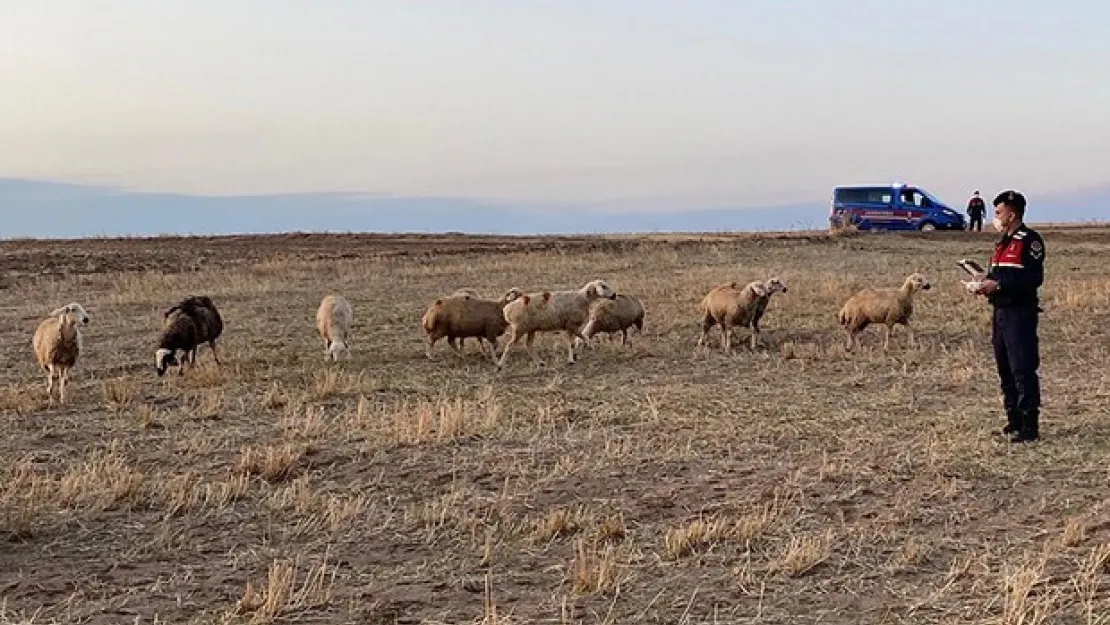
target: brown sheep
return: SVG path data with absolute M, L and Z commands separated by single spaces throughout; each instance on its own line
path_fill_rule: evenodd
M 736 282 L 720 285 L 710 290 L 700 303 L 700 311 L 702 318 L 702 332 L 697 343 L 699 347 L 706 343 L 709 331 L 715 326 L 720 326 L 722 333 L 722 345 L 726 351 L 731 351 L 732 327 L 750 327 L 752 331 L 750 340 L 753 351 L 759 345 L 759 324 L 771 296 L 777 292 L 787 293 L 787 288 L 780 278 L 773 277 L 764 282 L 754 281 L 742 286 Z
M 492 362 L 496 361 L 497 340 L 505 331 L 508 326 L 502 311 L 505 305 L 515 300 L 522 295 L 522 291 L 515 287 L 510 289 L 498 300 L 478 298 L 471 290 L 460 290 L 448 296 L 439 298 L 430 303 L 420 323 L 427 337 L 426 356 L 432 360 L 432 348 L 439 339 L 446 337 L 450 346 L 455 350 L 456 354 L 461 354 L 461 346 L 456 346 L 455 340 L 476 337 L 484 354 L 489 341 L 489 356 Z
M 888 349 L 893 326 L 900 324 L 906 327 L 909 347 L 914 344 L 914 333 L 909 323 L 913 313 L 913 297 L 918 291 L 929 290 L 931 286 L 926 278 L 919 273 L 913 273 L 906 278 L 900 289 L 863 289 L 847 300 L 838 314 L 838 321 L 845 329 L 847 336 L 846 350 L 851 350 L 858 342 L 858 334 L 870 324 L 884 324 L 886 328 L 883 349 Z
M 643 331 L 645 312 L 643 304 L 636 298 L 625 294 L 619 294 L 613 299 L 599 299 L 591 306 L 588 320 L 581 333 L 590 340 L 599 332 L 604 332 L 610 335 L 617 332 L 621 333 L 621 345 L 628 345 L 628 330 L 632 327 L 636 327 L 639 332 Z

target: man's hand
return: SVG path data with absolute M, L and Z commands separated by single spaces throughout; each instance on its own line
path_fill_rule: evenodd
M 979 287 L 975 292 L 976 294 L 983 295 L 989 295 L 998 291 L 999 285 L 997 281 L 992 279 L 987 279 L 982 281 Z

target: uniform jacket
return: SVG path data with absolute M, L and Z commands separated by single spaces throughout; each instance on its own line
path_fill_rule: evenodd
M 982 218 L 985 212 L 985 203 L 982 198 L 972 197 L 968 204 L 967 213 L 974 218 Z
M 990 263 L 987 277 L 998 282 L 999 288 L 996 292 L 988 296 L 988 301 L 996 307 L 1026 306 L 1038 307 L 1038 288 L 1043 284 L 1045 249 L 1044 242 L 1040 234 L 1022 224 L 1011 234 L 1004 234 L 996 244 Z

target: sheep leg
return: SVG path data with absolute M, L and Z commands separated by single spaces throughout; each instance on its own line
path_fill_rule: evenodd
M 731 352 L 732 327 L 726 322 L 720 323 L 723 334 L 722 341 L 722 345 L 726 353 Z
M 914 333 L 913 329 L 909 324 L 905 324 L 904 328 L 905 327 L 907 335 L 907 345 L 909 348 L 913 348 L 916 342 Z
M 64 404 L 65 402 L 65 391 L 68 379 L 68 368 L 61 368 L 59 375 L 59 403 Z
M 567 364 L 574 364 L 576 360 L 575 353 L 575 343 L 579 338 L 583 338 L 580 332 L 572 330 L 567 330 L 566 332 L 568 347 L 568 357 Z
M 480 345 L 482 348 L 483 353 L 489 356 L 490 362 L 496 364 L 497 359 L 496 350 L 496 339 L 491 340 L 487 339 L 479 338 Z
M 889 344 L 892 332 L 892 325 L 885 325 L 885 336 L 884 340 L 883 349 L 886 350 L 889 348 Z
M 628 344 L 628 329 L 626 328 L 621 330 L 622 336 L 621 345 L 624 346 Z
M 699 347 L 703 346 L 707 342 L 709 330 L 715 325 L 715 319 L 711 316 L 708 315 L 703 319 L 702 332 L 698 340 L 697 345 Z
M 217 365 L 221 364 L 218 356 L 216 343 L 214 339 L 208 343 L 213 353 L 214 358 Z
M 516 344 L 520 337 L 516 330 L 512 329 L 508 340 L 503 350 L 500 358 L 497 362 L 497 368 L 501 369 L 505 363 L 513 345 Z
M 595 319 L 590 319 L 581 329 L 573 333 L 576 335 L 574 339 L 577 344 L 579 339 L 588 347 L 593 348 L 590 342 L 595 334 Z
M 47 390 L 49 401 L 52 404 L 54 400 L 53 390 L 54 382 L 54 368 L 51 364 L 47 369 Z
M 434 359 L 432 352 L 432 348 L 439 338 L 429 335 L 427 340 L 428 344 L 426 350 L 426 357 L 430 360 Z
M 528 332 L 525 342 L 526 350 L 532 358 L 534 365 L 542 366 L 547 363 L 538 357 L 533 348 L 533 344 L 536 332 Z

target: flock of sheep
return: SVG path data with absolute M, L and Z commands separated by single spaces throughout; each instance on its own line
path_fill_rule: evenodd
M 621 333 L 624 346 L 631 328 L 643 331 L 645 308 L 638 298 L 618 293 L 605 280 L 593 280 L 578 289 L 527 293 L 512 287 L 499 299 L 486 299 L 467 288 L 431 301 L 420 322 L 427 339 L 426 355 L 432 359 L 432 348 L 442 337 L 459 354 L 467 337 L 478 339 L 480 348 L 500 370 L 514 347 L 523 339 L 525 349 L 536 363 L 540 360 L 531 347 L 536 333 L 564 333 L 567 339 L 567 363 L 576 362 L 576 349 L 598 333 Z M 182 376 L 186 365 L 194 366 L 199 346 L 208 343 L 219 366 L 216 342 L 223 332 L 223 319 L 209 296 L 189 296 L 166 311 L 155 354 L 156 373 L 161 376 L 174 365 Z M 721 328 L 723 349 L 731 351 L 733 328 L 751 328 L 751 346 L 755 350 L 759 341 L 759 323 L 773 294 L 788 291 L 780 278 L 742 284 L 733 282 L 716 286 L 705 295 L 699 306 L 702 329 L 697 345 L 704 345 L 713 326 Z M 871 324 L 885 325 L 884 349 L 888 348 L 894 325 L 906 327 L 910 345 L 914 340 L 910 323 L 915 293 L 931 288 L 927 278 L 915 272 L 906 278 L 901 288 L 866 288 L 851 296 L 839 311 L 838 320 L 846 333 L 848 350 L 858 343 L 858 334 Z M 53 403 L 54 382 L 57 377 L 59 402 L 64 403 L 69 371 L 76 364 L 82 348 L 81 326 L 89 323 L 89 315 L 79 303 L 71 303 L 56 310 L 38 325 L 31 342 L 38 364 L 47 374 L 47 393 Z M 349 338 L 353 315 L 349 302 L 340 295 L 327 295 L 319 305 L 316 316 L 316 327 L 324 343 L 325 359 L 339 361 L 350 356 Z M 498 359 L 496 342 L 508 330 L 508 339 Z

